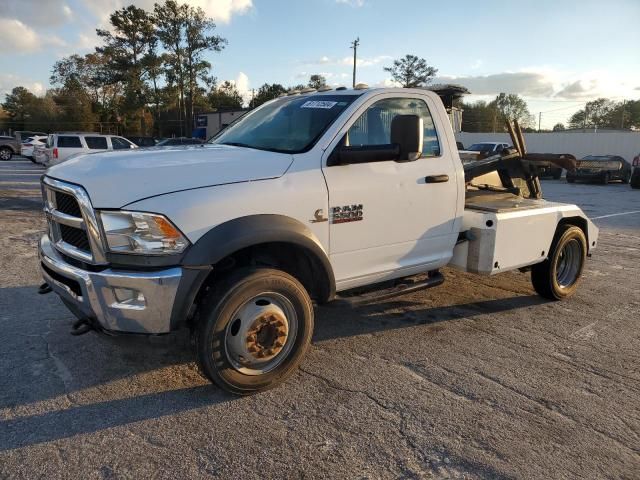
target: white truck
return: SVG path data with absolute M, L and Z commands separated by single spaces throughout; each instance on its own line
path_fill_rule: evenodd
M 536 178 L 518 168 L 520 160 L 478 161 L 466 173 L 457 152 L 455 139 L 442 103 L 434 93 L 420 89 L 358 88 L 290 95 L 275 99 L 248 113 L 204 145 L 90 154 L 50 168 L 41 181 L 49 232 L 39 241 L 40 266 L 45 280 L 40 293 L 55 291 L 78 318 L 75 334 L 97 329 L 105 333 L 164 334 L 188 325 L 193 331 L 196 359 L 204 375 L 224 389 L 241 395 L 261 391 L 284 381 L 299 364 L 310 344 L 314 323 L 314 306 L 342 297 L 354 303 L 441 284 L 444 276 L 437 270 L 448 265 L 487 276 L 516 269 L 530 269 L 535 291 L 549 299 L 563 299 L 575 292 L 586 258 L 596 246 L 598 230 L 577 206 L 543 201 Z

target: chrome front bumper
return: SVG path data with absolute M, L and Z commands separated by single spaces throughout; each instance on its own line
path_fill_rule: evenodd
M 151 272 L 105 269 L 101 271 L 87 271 L 70 264 L 55 250 L 48 236 L 44 234 L 39 243 L 39 254 L 41 271 L 45 280 L 75 314 L 95 320 L 106 331 L 117 332 L 156 334 L 170 332 L 172 312 L 182 274 L 182 268 L 176 267 Z

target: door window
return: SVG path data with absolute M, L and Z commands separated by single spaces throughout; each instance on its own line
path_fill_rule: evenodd
M 124 139 L 117 137 L 111 137 L 113 149 L 115 150 L 118 149 L 129 149 L 131 148 L 131 144 L 127 141 Z
M 106 150 L 108 148 L 107 143 L 107 138 L 105 137 L 85 137 L 85 141 L 89 149 L 102 149 Z
M 79 136 L 58 136 L 57 148 L 82 148 L 82 145 Z
M 440 146 L 433 119 L 427 105 L 424 100 L 412 98 L 392 98 L 379 101 L 370 106 L 348 130 L 348 146 L 363 146 L 391 144 L 391 125 L 393 118 L 397 115 L 418 115 L 423 119 L 424 131 L 423 157 L 435 157 L 440 156 Z

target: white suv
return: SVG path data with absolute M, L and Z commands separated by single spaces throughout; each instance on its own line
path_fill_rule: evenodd
M 75 154 L 101 152 L 112 150 L 129 149 L 139 148 L 135 144 L 124 138 L 119 136 L 96 134 L 98 133 L 57 133 L 49 135 L 46 145 L 46 152 L 45 161 L 48 166 L 52 166 L 65 161 Z

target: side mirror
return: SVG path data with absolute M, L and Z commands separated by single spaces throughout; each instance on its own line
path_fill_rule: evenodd
M 399 145 L 400 151 L 398 161 L 412 161 L 416 160 L 422 156 L 423 148 L 423 137 L 424 133 L 423 119 L 417 115 L 409 114 L 411 115 L 398 115 L 393 118 L 391 125 L 391 143 Z

